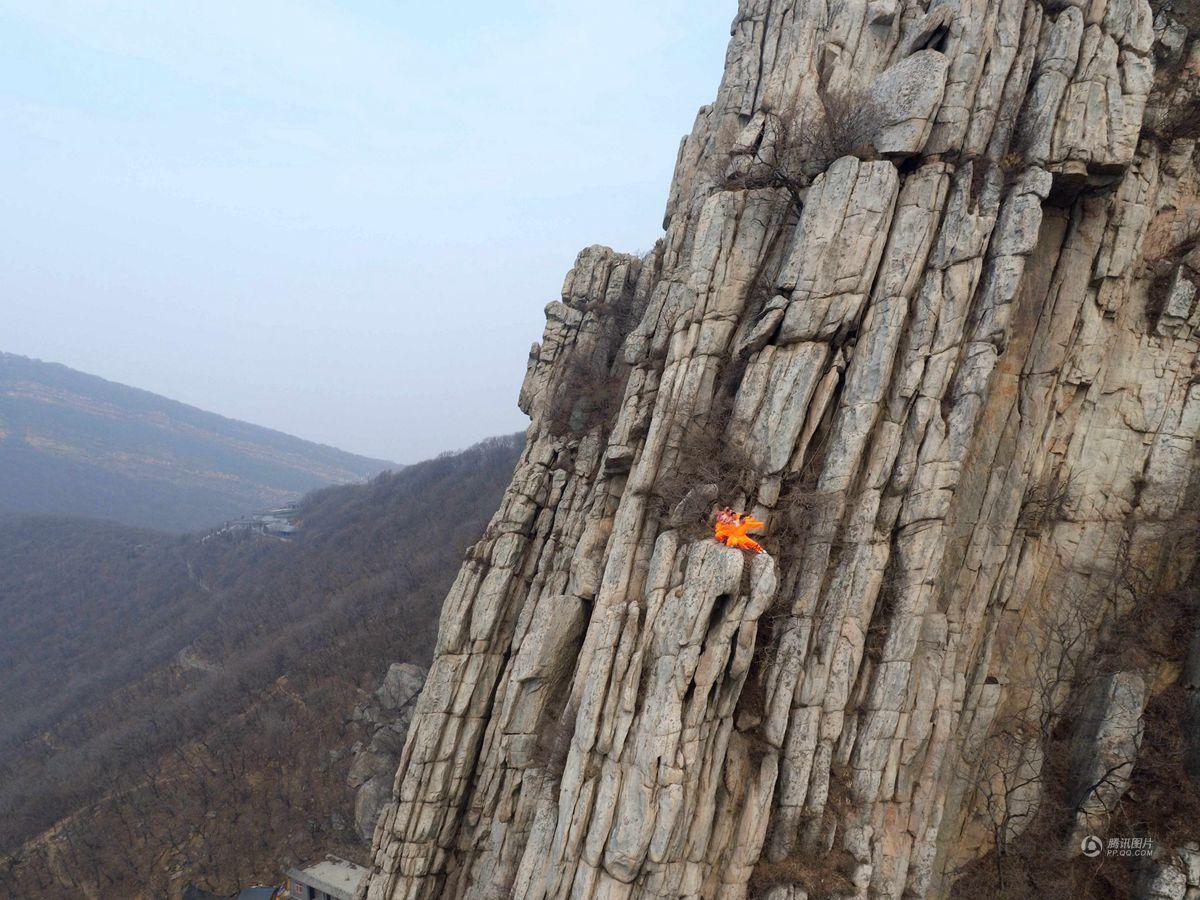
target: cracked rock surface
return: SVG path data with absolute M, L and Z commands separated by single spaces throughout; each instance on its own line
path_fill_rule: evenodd
M 444 606 L 434 661 L 414 712 L 392 791 L 375 831 L 366 900 L 699 898 L 806 897 L 783 863 L 799 857 L 843 859 L 846 897 L 944 897 L 954 871 L 986 849 L 985 794 L 1000 776 L 1039 770 L 1038 729 L 1055 719 L 1122 604 L 1126 567 L 1182 579 L 1187 561 L 1168 559 L 1166 535 L 1194 479 L 1200 416 L 1199 180 L 1196 149 L 1200 45 L 1184 23 L 1140 0 L 871 0 L 741 0 L 718 93 L 680 146 L 661 241 L 642 258 L 592 246 L 581 252 L 531 354 L 519 404 L 532 420 L 523 457 L 484 538 L 470 550 Z M 1093 688 L 1073 752 L 1073 779 L 1123 792 L 1153 672 L 1116 672 Z M 786 157 L 781 146 L 830 95 L 884 98 L 870 135 L 788 185 L 730 177 Z M 769 523 L 757 557 L 715 544 L 702 525 L 713 504 L 738 506 Z M 1018 760 L 994 749 L 997 734 L 1029 736 Z M 1035 777 L 1010 799 L 1027 811 L 1040 801 Z M 1095 820 L 1094 804 L 1081 807 L 1080 827 Z

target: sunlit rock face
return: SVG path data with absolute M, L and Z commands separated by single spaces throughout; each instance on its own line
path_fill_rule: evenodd
M 805 885 L 789 875 L 810 861 L 837 860 L 836 894 L 864 897 L 944 896 L 962 865 L 1018 833 L 1043 801 L 1048 737 L 1068 705 L 1088 696 L 1064 775 L 1082 785 L 1119 753 L 1137 754 L 1141 709 L 1168 672 L 1106 670 L 1101 686 L 1086 686 L 1115 623 L 1139 598 L 1125 572 L 1168 583 L 1187 574 L 1171 542 L 1193 474 L 1200 405 L 1196 243 L 1200 230 L 1194 108 L 1200 52 L 1187 28 L 1142 0 L 743 1 L 735 19 L 721 87 L 680 147 L 661 241 L 642 258 L 592 246 L 581 252 L 532 352 L 519 403 L 532 419 L 523 459 L 484 539 L 471 550 L 445 603 L 436 653 L 374 841 L 365 898 L 802 898 Z M 768 522 L 759 556 L 718 545 L 704 525 L 713 507 L 728 505 Z M 1119 760 L 1105 795 L 1124 791 L 1129 769 Z M 1104 824 L 1093 797 L 1078 813 L 1090 829 Z

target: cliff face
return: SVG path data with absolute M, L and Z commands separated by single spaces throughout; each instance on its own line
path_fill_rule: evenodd
M 681 145 L 661 242 L 642 259 L 594 246 L 582 251 L 532 353 L 520 403 L 532 420 L 522 461 L 484 540 L 471 551 L 445 604 L 436 654 L 402 757 L 394 794 L 376 829 L 368 899 L 435 898 L 801 897 L 815 866 L 827 865 L 833 894 L 888 897 L 944 895 L 963 864 L 1020 835 L 1050 792 L 1073 792 L 1061 853 L 1078 852 L 1076 837 L 1096 832 L 1130 779 L 1148 699 L 1180 674 L 1175 662 L 1117 651 L 1129 615 L 1185 578 L 1191 559 L 1179 550 L 1200 415 L 1200 385 L 1193 384 L 1200 330 L 1196 84 L 1200 63 L 1187 15 L 1138 0 L 741 1 L 718 95 Z M 740 506 L 767 521 L 766 552 L 755 557 L 714 543 L 704 525 L 714 504 Z
M 364 740 L 356 742 L 351 748 L 352 760 L 347 777 L 348 786 L 355 792 L 354 811 L 355 827 L 367 842 L 371 841 L 381 809 L 390 796 L 390 790 L 418 696 L 424 681 L 425 671 L 412 663 L 397 663 L 390 666 L 381 685 L 369 698 L 354 709 L 351 720 L 366 731 Z

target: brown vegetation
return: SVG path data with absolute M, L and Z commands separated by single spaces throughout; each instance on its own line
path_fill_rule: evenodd
M 556 782 L 561 779 L 574 735 L 575 723 L 578 710 L 575 705 L 568 703 L 555 712 L 553 708 L 548 709 L 539 726 L 532 761 L 534 766 L 542 769 Z
M 878 102 L 867 88 L 855 88 L 833 91 L 821 87 L 816 94 L 821 108 L 791 121 L 774 112 L 766 112 L 761 135 L 748 157 L 727 180 L 727 187 L 747 189 L 775 188 L 785 190 L 799 210 L 803 205 L 803 191 L 812 180 L 838 158 L 849 155 L 870 159 L 874 154 L 872 140 L 885 116 Z
M 727 440 L 726 430 L 733 401 L 719 398 L 710 414 L 688 419 L 681 428 L 678 448 L 674 459 L 664 464 L 654 485 L 654 495 L 664 511 L 685 537 L 693 539 L 712 535 L 710 519 L 715 503 L 739 505 L 756 488 L 758 477 L 755 467 L 746 454 Z
M 763 858 L 755 867 L 749 883 L 749 894 L 751 898 L 763 897 L 770 888 L 778 886 L 799 886 L 807 892 L 811 900 L 822 900 L 852 895 L 855 889 L 848 875 L 854 862 L 853 857 L 846 851 L 838 849 L 819 855 L 798 851 L 777 862 L 771 862 Z
M 361 857 L 346 777 L 349 745 L 359 736 L 349 714 L 394 661 L 428 662 L 442 601 L 465 547 L 481 533 L 511 475 L 521 440 L 508 437 L 377 478 L 365 485 L 326 489 L 309 496 L 300 508 L 302 528 L 291 542 L 246 533 L 177 539 L 113 526 L 69 520 L 11 520 L 0 524 L 0 651 L 8 690 L 0 693 L 0 808 L 0 896 L 55 899 L 71 892 L 104 897 L 164 897 L 188 882 L 223 895 L 275 877 L 280 866 L 328 851 Z
M 1047 622 L 1034 623 L 1032 630 L 1047 634 L 1050 643 L 1044 651 L 1059 662 L 1040 669 L 1034 683 L 1026 686 L 1041 715 L 1001 717 L 994 725 L 977 761 L 994 774 L 989 778 L 977 773 L 976 786 L 993 829 L 993 851 L 962 869 L 952 891 L 955 898 L 1093 897 L 1132 898 L 1139 896 L 1145 861 L 1134 858 L 1071 858 L 1065 843 L 1076 813 L 1117 780 L 1130 782 L 1123 795 L 1104 802 L 1108 836 L 1147 838 L 1165 852 L 1200 837 L 1200 766 L 1191 765 L 1196 749 L 1185 657 L 1200 625 L 1200 573 L 1193 570 L 1189 581 L 1176 587 L 1164 586 L 1164 572 L 1145 572 L 1127 557 L 1107 609 L 1068 602 Z M 1098 777 L 1080 789 L 1069 773 L 1071 741 L 1082 725 L 1077 719 L 1081 694 L 1096 677 L 1117 671 L 1136 671 L 1157 684 L 1142 715 L 1142 741 L 1136 756 L 1115 759 Z M 1164 525 L 1162 539 L 1171 549 L 1166 555 L 1172 566 L 1195 556 L 1200 534 L 1192 501 L 1179 516 Z M 1123 598 L 1121 615 L 1104 630 L 1099 621 L 1118 605 L 1115 597 Z M 1035 807 L 1013 800 L 1024 789 L 1040 798 Z M 1052 508 L 1060 491 L 1052 488 L 1039 493 Z M 1090 652 L 1084 647 L 1100 634 L 1100 645 Z
M 609 429 L 616 418 L 624 392 L 624 375 L 612 372 L 612 361 L 593 362 L 573 356 L 568 360 L 566 370 L 551 385 L 552 394 L 544 420 L 551 434 L 581 436 L 599 426 Z

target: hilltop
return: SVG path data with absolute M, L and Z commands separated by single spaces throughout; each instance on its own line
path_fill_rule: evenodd
M 199 530 L 263 508 L 285 504 L 318 487 L 363 481 L 397 464 L 357 455 L 213 413 L 56 364 L 0 352 L 0 511 L 90 517 L 172 532 Z

